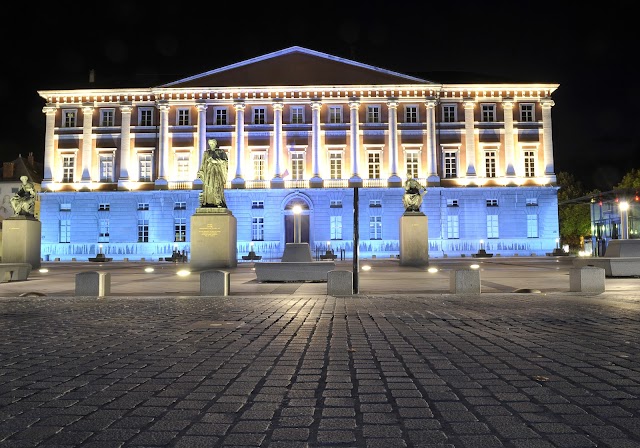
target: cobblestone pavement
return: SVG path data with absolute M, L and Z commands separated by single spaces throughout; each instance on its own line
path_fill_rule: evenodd
M 637 295 L 484 294 L 463 296 L 450 294 L 366 295 L 338 298 L 325 295 L 279 295 L 211 297 L 109 297 L 98 299 L 83 297 L 2 297 L 0 303 L 0 447 L 294 447 L 459 447 L 463 448 L 640 447 L 640 300 Z

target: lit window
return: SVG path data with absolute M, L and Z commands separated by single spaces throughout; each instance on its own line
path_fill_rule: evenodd
M 458 200 L 456 199 L 447 199 L 446 202 L 447 206 L 450 207 L 458 207 L 459 205 Z
M 143 211 L 148 210 L 149 210 L 149 203 L 138 203 L 137 210 Z
M 266 109 L 263 107 L 254 107 L 253 110 L 253 124 L 266 124 Z
M 75 127 L 76 125 L 76 111 L 74 110 L 64 110 L 62 113 L 62 127 L 68 128 L 71 127 Z
M 486 202 L 486 206 L 489 207 L 497 207 L 498 205 L 498 200 L 496 199 L 487 199 Z
M 149 221 L 145 219 L 138 219 L 137 225 L 138 229 L 138 242 L 148 242 L 149 240 Z
M 59 235 L 59 242 L 62 243 L 70 243 L 71 220 L 66 219 L 64 220 L 60 220 L 59 223 L 60 224 L 59 229 L 60 234 Z
M 342 200 L 337 199 L 334 199 L 330 200 L 330 208 L 342 208 Z
M 458 160 L 457 151 L 445 151 L 443 156 L 444 172 L 444 178 L 457 178 L 457 170 Z
M 100 176 L 100 182 L 113 182 L 114 179 L 113 174 L 113 155 L 111 154 L 105 155 L 101 154 L 99 158 Z
M 174 203 L 174 210 L 186 210 L 186 202 L 180 201 Z
M 153 109 L 151 108 L 140 108 L 139 111 L 139 125 L 142 126 L 153 126 Z
M 369 207 L 382 207 L 382 203 L 380 199 L 370 199 L 369 202 Z
M 381 169 L 381 156 L 380 152 L 368 152 L 368 171 L 369 179 L 380 179 Z
M 442 108 L 442 121 L 445 122 L 456 122 L 456 106 L 454 105 L 443 105 Z
M 342 123 L 342 107 L 340 106 L 330 106 L 329 109 L 329 123 L 336 124 Z
M 100 203 L 98 207 L 98 210 L 101 211 L 109 211 L 110 209 L 110 204 L 108 203 Z
M 447 215 L 447 239 L 459 239 L 459 217 L 456 215 Z
M 490 150 L 492 151 L 485 151 L 485 177 L 490 178 L 496 178 L 496 151 Z
M 63 168 L 62 182 L 74 182 L 75 160 L 75 155 L 62 155 L 62 170 Z
M 254 200 L 256 201 L 252 201 L 252 209 L 264 209 L 264 201 L 262 200 Z
M 330 216 L 330 240 L 342 240 L 342 216 Z
M 293 180 L 302 180 L 304 177 L 304 153 L 300 151 L 291 153 L 291 160 L 292 170 L 291 172 Z
M 71 211 L 71 204 L 67 203 L 62 203 L 64 204 L 60 204 L 60 206 L 59 210 L 62 211 Z
M 342 179 L 342 152 L 332 152 L 329 154 L 330 170 L 330 179 Z
M 186 126 L 190 125 L 190 110 L 188 109 L 178 109 L 177 112 L 177 125 L 180 126 Z
M 252 217 L 252 241 L 264 241 L 264 217 Z
M 491 239 L 494 238 L 498 238 L 499 234 L 498 215 L 487 215 L 487 238 Z
M 215 110 L 214 108 L 215 120 L 215 124 L 218 125 L 227 125 L 228 123 L 228 116 L 227 109 L 225 108 L 216 108 Z
M 526 198 L 526 206 L 537 206 L 538 204 L 538 198 Z
M 292 106 L 290 110 L 291 114 L 291 123 L 294 124 L 303 124 L 304 122 L 304 108 L 301 106 Z
M 527 216 L 527 238 L 537 238 L 538 236 L 538 216 L 535 214 L 530 214 L 528 215 Z
M 115 122 L 115 110 L 113 109 L 100 109 L 100 126 L 106 127 L 110 127 L 114 126 Z
M 264 174 L 265 172 L 266 156 L 265 152 L 253 152 L 253 156 L 254 180 L 265 180 Z
M 367 109 L 367 123 L 380 123 L 381 121 L 381 117 L 380 106 L 374 105 L 372 106 L 368 106 Z
M 417 106 L 412 105 L 410 106 L 406 106 L 405 111 L 405 122 L 408 123 L 417 123 L 418 121 L 418 110 Z
M 369 226 L 369 239 L 374 240 L 378 240 L 382 239 L 382 216 L 371 216 Z
M 174 241 L 177 242 L 182 242 L 186 241 L 186 218 L 174 218 L 174 232 L 175 236 Z
M 419 153 L 415 151 L 407 151 L 406 154 L 406 171 L 407 175 L 413 178 L 418 178 L 418 168 L 419 158 L 418 160 Z
M 534 105 L 532 104 L 520 104 L 520 121 L 523 122 L 533 122 L 534 120 Z
M 152 179 L 152 158 L 151 154 L 139 154 L 139 182 L 150 182 Z
M 482 122 L 494 122 L 496 121 L 496 117 L 495 112 L 496 108 L 495 104 L 482 104 L 481 107 L 482 118 Z
M 184 152 L 179 152 L 181 153 L 176 153 L 176 176 L 177 180 L 190 180 L 190 158 L 189 154 Z
M 525 150 L 523 155 L 524 161 L 524 177 L 535 177 L 535 152 L 531 150 Z
M 107 219 L 100 219 L 99 221 L 99 225 L 98 242 L 101 243 L 105 243 L 109 242 L 109 220 Z

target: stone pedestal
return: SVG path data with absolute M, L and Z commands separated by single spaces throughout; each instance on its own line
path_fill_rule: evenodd
M 19 215 L 8 218 L 3 221 L 2 242 L 2 262 L 7 263 L 30 263 L 33 269 L 37 269 L 41 267 L 41 222 L 35 218 Z
M 400 219 L 400 229 L 399 233 L 400 243 L 400 266 L 424 266 L 428 265 L 428 218 L 423 212 L 405 212 Z
M 190 267 L 194 270 L 201 270 L 224 267 L 237 267 L 237 220 L 227 208 L 198 208 L 191 218 L 191 254 Z
M 313 260 L 309 243 L 286 243 L 281 262 L 309 262 L 313 261 Z

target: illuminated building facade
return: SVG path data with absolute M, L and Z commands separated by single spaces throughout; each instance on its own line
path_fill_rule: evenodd
M 293 47 L 156 87 L 41 91 L 46 119 L 44 174 L 41 197 L 42 254 L 64 260 L 94 256 L 100 244 L 107 255 L 116 259 L 151 259 L 168 256 L 175 250 L 190 252 L 190 218 L 198 205 L 199 183 L 195 176 L 210 138 L 228 153 L 230 171 L 225 201 L 237 220 L 238 257 L 252 249 L 264 259 L 280 259 L 286 242 L 293 242 L 293 205 L 302 205 L 301 238 L 319 251 L 330 247 L 350 258 L 353 254 L 354 192 L 358 189 L 359 256 L 395 257 L 399 252 L 399 230 L 405 179 L 411 175 L 428 187 L 421 209 L 428 217 L 430 258 L 476 254 L 482 239 L 486 251 L 504 256 L 545 255 L 553 250 L 558 234 L 557 190 L 554 171 L 551 108 L 556 84 L 444 84 L 414 77 L 299 47 Z

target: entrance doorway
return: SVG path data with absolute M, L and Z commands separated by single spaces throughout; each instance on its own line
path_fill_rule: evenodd
M 295 243 L 295 237 L 294 232 L 295 228 L 294 224 L 295 220 L 299 218 L 300 230 L 300 243 L 309 243 L 310 225 L 309 207 L 305 201 L 300 199 L 292 199 L 285 207 L 284 221 L 285 239 L 285 243 Z M 297 218 L 296 217 L 293 212 L 293 207 L 297 205 L 301 207 L 302 211 Z

